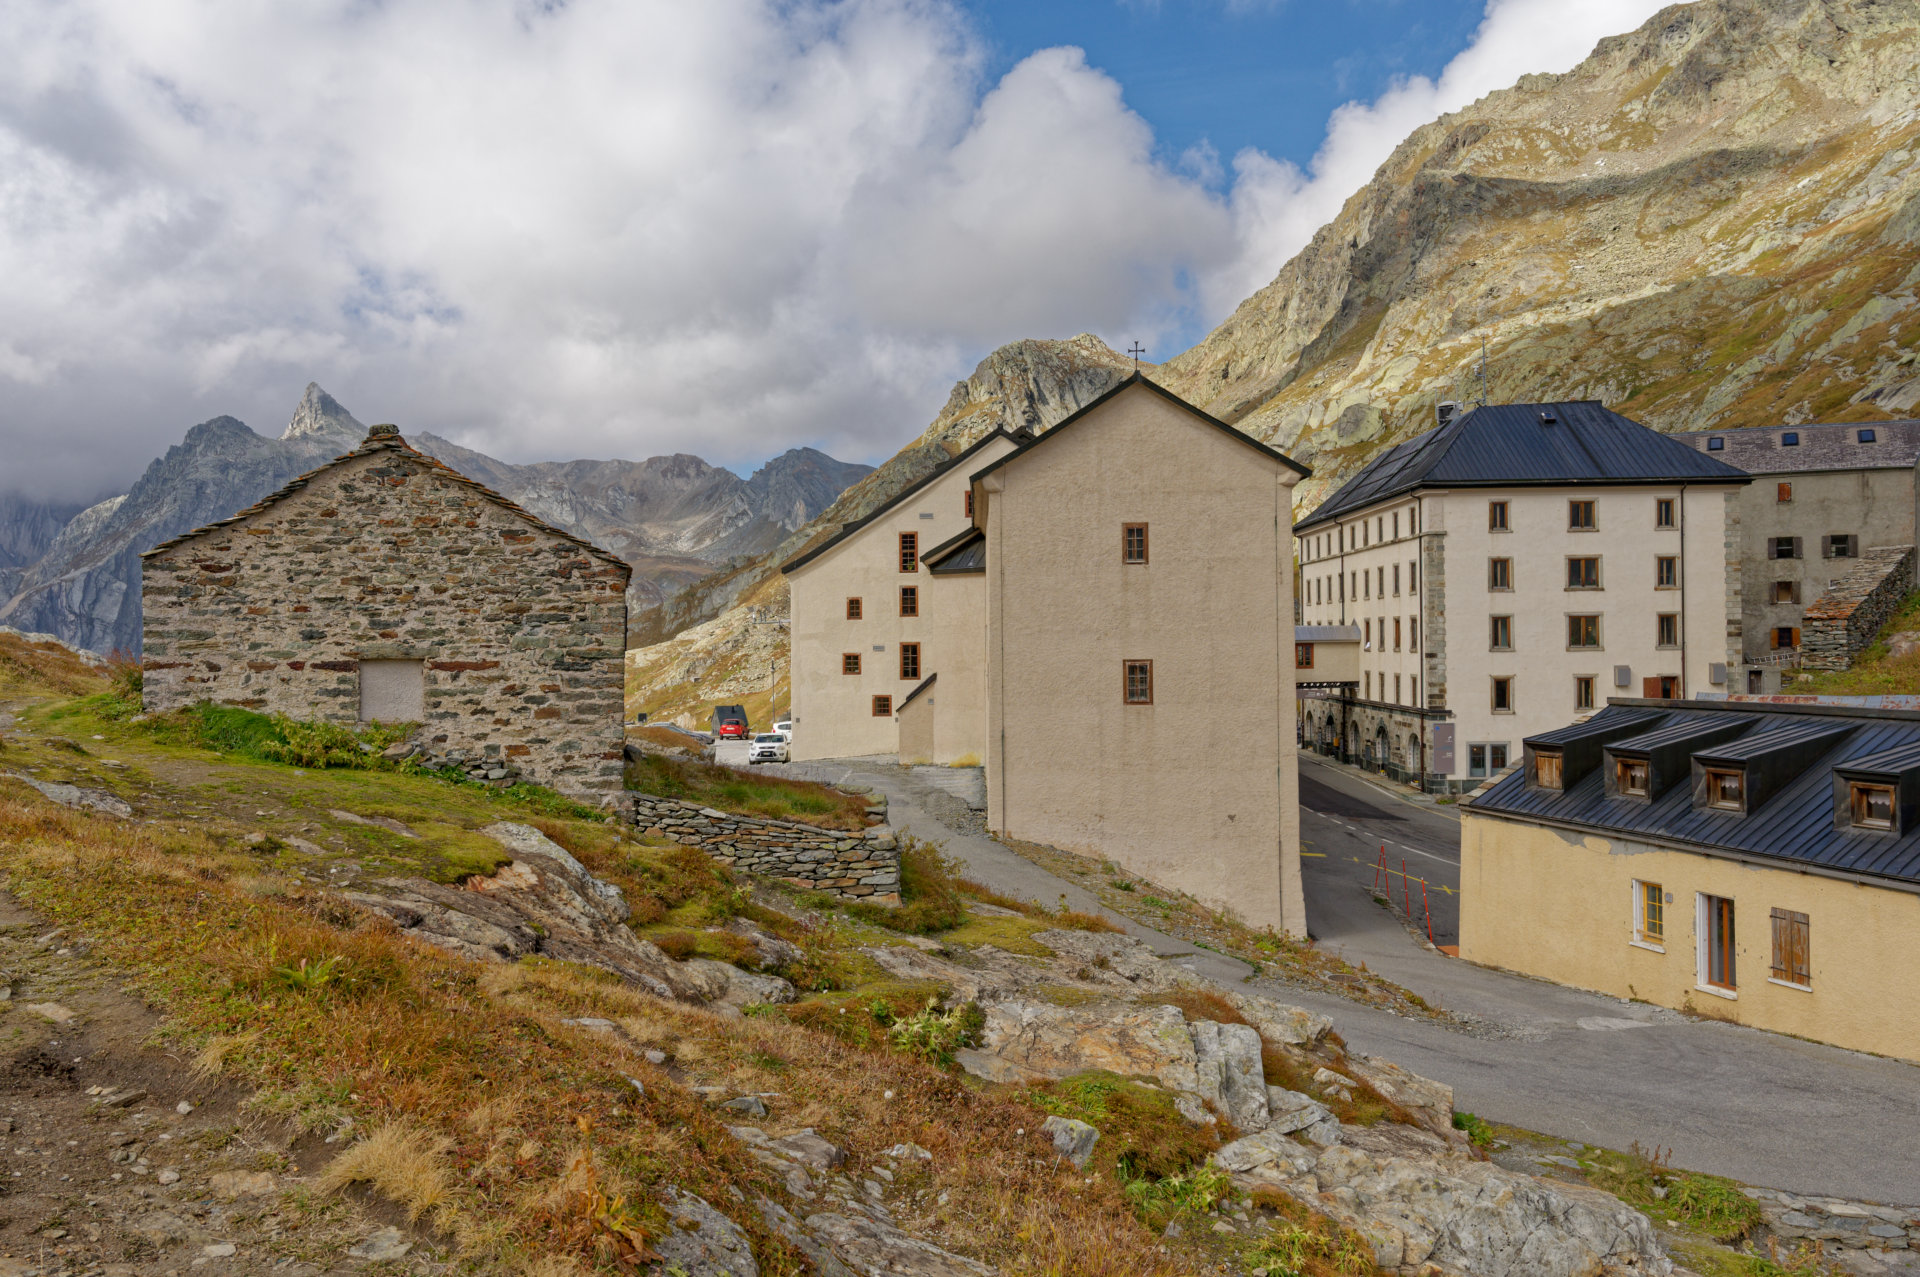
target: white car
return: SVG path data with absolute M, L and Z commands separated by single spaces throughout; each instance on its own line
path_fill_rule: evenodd
M 793 725 L 791 720 L 780 720 L 773 724 L 772 731 L 790 743 L 793 735 Z
M 776 762 L 784 763 L 789 761 L 788 741 L 785 737 L 777 733 L 763 733 L 754 737 L 749 752 L 749 763 Z

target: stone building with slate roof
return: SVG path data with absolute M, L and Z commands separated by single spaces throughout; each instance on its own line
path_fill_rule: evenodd
M 1741 673 L 1734 690 L 1758 693 L 1780 692 L 1780 668 L 1798 665 L 1843 669 L 1857 650 L 1872 639 L 1889 601 L 1896 605 L 1913 586 L 1912 561 L 1901 552 L 1915 546 L 1920 492 L 1915 469 L 1920 460 L 1920 419 L 1700 431 L 1672 436 L 1703 454 L 1742 469 L 1756 479 L 1730 504 L 1731 534 L 1743 566 L 1740 612 Z
M 160 544 L 143 555 L 144 704 L 153 713 L 208 701 L 315 722 L 418 722 L 422 749 L 502 784 L 520 777 L 585 798 L 612 796 L 622 789 L 626 563 L 546 522 L 407 445 L 392 425 L 379 425 L 358 448 L 301 477 L 239 514 Z
M 1360 687 L 1302 695 L 1302 729 L 1310 746 L 1436 791 L 1470 789 L 1517 760 L 1522 738 L 1604 704 L 1610 694 L 1680 697 L 1730 690 L 1729 662 L 1738 660 L 1740 564 L 1729 543 L 1728 496 L 1752 481 L 1744 472 L 1590 401 L 1485 406 L 1440 420 L 1437 428 L 1384 451 L 1298 523 L 1301 618 L 1306 625 L 1355 625 L 1361 629 Z

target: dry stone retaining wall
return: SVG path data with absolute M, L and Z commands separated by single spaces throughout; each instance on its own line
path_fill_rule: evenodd
M 1915 584 L 1915 548 L 1909 545 L 1869 548 L 1859 563 L 1834 587 L 1805 609 L 1800 664 L 1803 668 L 1842 670 L 1849 668 L 1855 656 L 1871 644 L 1881 628 L 1892 617 Z
M 585 797 L 614 797 L 622 791 L 626 564 L 558 531 L 410 448 L 388 426 L 352 452 L 231 519 L 155 548 L 143 563 L 145 708 L 159 713 L 206 700 L 309 721 L 358 722 L 363 661 L 419 662 L 422 689 L 421 752 L 503 780 L 519 775 Z
M 835 831 L 798 823 L 758 819 L 676 800 L 635 793 L 631 796 L 634 823 L 639 830 L 702 849 L 719 863 L 749 873 L 778 878 L 796 887 L 885 904 L 899 904 L 899 849 L 892 830 L 883 825 L 860 832 Z

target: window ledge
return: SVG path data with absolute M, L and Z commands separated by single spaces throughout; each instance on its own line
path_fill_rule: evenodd
M 1604 586 L 1569 586 L 1564 588 L 1564 592 L 1599 592 L 1604 590 Z
M 1665 954 L 1666 950 L 1665 946 L 1634 938 L 1629 941 L 1630 945 L 1656 953 Z
M 1807 992 L 1812 992 L 1811 984 L 1804 984 L 1783 980 L 1769 976 L 1767 983 L 1782 987 Z
M 1695 989 L 1727 1000 L 1738 1000 L 1738 991 L 1702 983 L 1696 983 Z
M 1681 588 L 1677 585 L 1657 585 L 1654 587 L 1656 591 L 1665 591 L 1676 592 Z

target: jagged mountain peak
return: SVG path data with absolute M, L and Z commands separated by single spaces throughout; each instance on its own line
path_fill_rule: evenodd
M 286 441 L 315 436 L 335 436 L 357 440 L 365 435 L 366 429 L 348 410 L 315 382 L 310 382 L 306 387 L 302 398 L 281 438 Z

